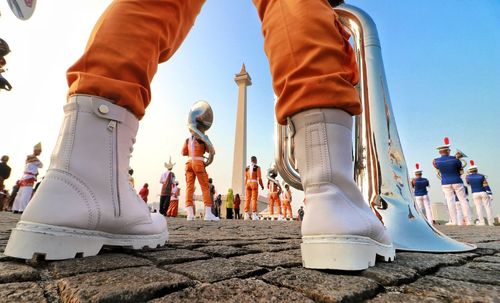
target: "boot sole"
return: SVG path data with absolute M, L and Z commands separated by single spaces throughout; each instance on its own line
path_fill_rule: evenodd
M 321 269 L 350 270 L 350 271 L 363 270 L 375 265 L 377 255 L 387 262 L 392 262 L 395 258 L 395 250 L 392 244 L 389 245 L 380 243 L 367 237 L 357 236 L 303 236 L 302 239 L 301 249 L 304 268 Z
M 57 260 L 77 258 L 97 255 L 104 245 L 125 247 L 135 249 L 141 249 L 146 247 L 153 248 L 164 245 L 168 239 L 168 232 L 152 235 L 134 235 L 114 234 L 103 232 L 70 228 L 26 222 L 19 222 L 11 234 L 7 245 L 4 254 L 8 256 L 22 259 L 43 258 L 46 260 Z

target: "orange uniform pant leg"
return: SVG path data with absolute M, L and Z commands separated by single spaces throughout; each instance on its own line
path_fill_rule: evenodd
M 126 108 L 135 114 L 138 119 L 142 118 L 151 98 L 150 84 L 157 69 L 158 64 L 169 59 L 179 47 L 191 28 L 205 0 L 114 0 L 99 19 L 92 32 L 83 55 L 67 72 L 67 79 L 69 86 L 69 95 L 78 94 L 86 94 L 100 96 L 111 100 L 118 105 Z
M 287 200 L 283 200 L 283 207 L 284 217 L 287 218 L 287 214 L 289 213 L 290 214 L 290 218 L 293 218 L 292 208 L 291 207 L 291 203 Z
M 195 183 L 196 175 L 192 168 L 191 163 L 192 162 L 187 162 L 189 163 L 186 163 L 185 171 L 186 183 L 186 189 L 185 206 L 188 207 L 192 206 L 194 207 L 193 199 L 194 195 L 194 187 Z
M 296 0 L 279 1 L 273 0 L 253 0 L 261 20 L 265 51 L 269 60 L 274 90 L 278 98 L 276 113 L 278 121 L 282 124 L 286 123 L 286 118 L 307 109 L 325 107 L 333 107 L 342 109 L 354 115 L 361 112 L 360 100 L 353 86 L 358 80 L 358 75 L 354 52 L 348 42 L 348 35 L 341 27 L 337 16 L 326 1 Z M 117 104 L 131 110 L 140 120 L 151 98 L 150 83 L 157 69 L 158 64 L 167 60 L 175 53 L 192 26 L 205 0 L 114 0 L 95 25 L 83 56 L 67 71 L 67 79 L 69 86 L 69 95 L 80 93 L 100 96 L 111 100 Z
M 194 184 L 197 178 L 202 191 L 203 200 L 205 207 L 211 207 L 212 203 L 209 188 L 208 175 L 205 168 L 205 164 L 201 161 L 196 160 L 194 161 L 189 161 L 186 165 L 186 172 L 185 170 L 186 178 L 186 206 L 193 206 Z
M 276 205 L 278 209 L 278 214 L 282 215 L 280 214 L 282 214 L 281 200 L 280 202 L 279 196 L 277 192 L 271 192 L 270 194 L 269 192 L 270 214 L 273 215 L 274 215 L 274 206 Z
M 167 216 L 170 217 L 177 217 L 178 213 L 178 200 L 171 200 L 169 206 L 167 213 Z
M 251 211 L 255 213 L 257 212 L 257 208 L 258 188 L 258 184 L 254 182 L 248 182 L 246 186 L 245 204 L 244 211 L 246 213 L 250 212 L 250 208 L 253 210 Z
M 276 106 L 276 115 L 279 123 L 286 124 L 286 118 L 307 109 L 331 107 L 343 109 L 353 115 L 361 114 L 361 106 L 357 92 L 353 86 L 358 82 L 358 70 L 354 52 L 348 41 L 349 36 L 343 29 L 338 21 L 338 17 L 326 0 L 289 0 L 285 1 L 267 0 L 253 0 L 261 20 L 265 51 L 270 63 L 274 91 L 278 98 Z

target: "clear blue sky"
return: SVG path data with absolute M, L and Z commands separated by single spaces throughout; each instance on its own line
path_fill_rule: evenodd
M 392 104 L 407 162 L 412 172 L 415 162 L 420 162 L 432 186 L 431 201 L 443 201 L 443 196 L 431 165 L 432 159 L 437 156 L 435 147 L 441 143 L 444 136 L 450 137 L 454 148 L 458 147 L 475 160 L 481 172 L 488 175 L 494 193 L 500 191 L 500 163 L 497 159 L 500 149 L 500 0 L 445 0 L 439 1 L 353 0 L 346 3 L 360 7 L 373 17 L 378 27 Z M 170 154 L 177 163 L 176 169 L 178 177 L 183 178 L 183 160 L 179 153 L 183 138 L 187 136 L 185 123 L 190 104 L 199 99 L 209 100 L 215 110 L 215 123 L 209 133 L 217 148 L 216 160 L 209 170 L 222 193 L 230 185 L 230 179 L 237 92 L 233 78 L 244 61 L 254 83 L 248 90 L 248 155 L 257 155 L 265 169 L 273 159 L 273 91 L 258 18 L 251 1 L 208 0 L 186 41 L 170 61 L 161 65 L 153 84 L 153 100 L 142 123 L 132 163 L 136 171 L 137 183 L 149 182 L 159 192 L 157 181 Z M 43 155 L 47 164 L 62 116 L 60 106 L 64 103 L 65 85 L 64 71 L 81 53 L 93 24 L 108 1 L 89 0 L 55 1 L 39 1 L 35 17 L 25 23 L 8 16 L 6 5 L 1 7 L 0 36 L 8 40 L 14 52 L 9 57 L 9 72 L 5 75 L 13 84 L 16 91 L 0 93 L 0 99 L 12 114 L 6 123 L 18 123 L 20 117 L 37 119 L 38 127 L 8 132 L 0 147 L 0 153 L 10 153 L 17 173 L 22 171 L 21 163 L 33 144 L 41 140 L 47 145 Z M 52 114 L 28 113 L 24 110 L 31 104 L 38 110 L 49 109 Z M 36 98 L 28 95 L 28 91 L 36 92 Z M 496 215 L 500 210 L 495 200 Z M 36 85 L 43 87 L 37 92 Z

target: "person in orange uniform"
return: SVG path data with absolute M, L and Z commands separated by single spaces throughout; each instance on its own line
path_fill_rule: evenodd
M 104 244 L 137 247 L 164 245 L 168 239 L 167 221 L 159 214 L 151 214 L 126 182 L 130 156 L 139 125 L 151 100 L 151 83 L 159 65 L 172 57 L 192 27 L 205 1 L 201 0 L 113 0 L 96 23 L 83 54 L 67 71 L 69 90 L 64 119 L 47 174 L 37 193 L 11 234 L 4 253 L 12 257 L 31 259 L 34 253 L 44 254 L 47 259 L 59 259 L 96 255 Z M 262 24 L 265 52 L 268 57 L 273 88 L 277 99 L 275 108 L 277 122 L 294 128 L 295 158 L 307 202 L 302 229 L 302 259 L 306 268 L 357 270 L 366 269 L 377 254 L 393 260 L 394 250 L 390 236 L 367 204 L 352 178 L 352 116 L 362 113 L 361 101 L 355 87 L 359 80 L 356 55 L 349 42 L 349 37 L 332 6 L 342 4 L 342 0 L 289 0 L 285 1 L 253 0 Z M 197 174 L 206 188 L 204 168 L 201 161 L 193 160 L 187 163 L 187 176 L 192 182 Z M 247 212 L 251 199 L 256 212 L 257 184 L 247 181 Z M 257 179 L 258 169 L 253 164 L 248 181 Z M 113 235 L 103 242 L 102 233 Z M 192 183 L 187 197 L 192 200 Z M 82 237 L 81 229 L 87 230 Z
M 249 220 L 250 218 L 253 220 L 259 220 L 257 212 L 257 207 L 258 191 L 259 184 L 262 190 L 264 188 L 263 183 L 261 175 L 261 168 L 257 164 L 257 157 L 252 156 L 250 165 L 246 167 L 245 174 L 245 183 L 246 191 L 244 213 L 244 220 Z M 252 212 L 250 215 L 250 206 L 252 208 Z
M 277 171 L 275 167 L 271 167 L 268 171 L 268 180 L 267 187 L 269 191 L 268 195 L 269 207 L 269 212 L 271 219 L 274 219 L 274 209 L 275 203 L 278 208 L 278 220 L 281 221 L 283 220 L 282 210 L 282 206 L 280 198 L 281 193 L 282 189 L 277 179 Z
M 287 219 L 287 215 L 289 212 L 290 216 L 290 219 L 293 220 L 293 215 L 291 206 L 292 198 L 292 194 L 290 188 L 288 184 L 285 184 L 284 199 L 283 197 L 282 203 L 284 215 L 284 218 Z
M 185 171 L 186 181 L 186 204 L 187 220 L 190 221 L 194 220 L 195 215 L 193 206 L 194 202 L 193 201 L 195 181 L 197 178 L 200 185 L 202 193 L 205 210 L 204 221 L 219 221 L 220 219 L 211 212 L 212 201 L 210 193 L 208 177 L 205 167 L 205 163 L 203 155 L 208 152 L 208 148 L 202 140 L 196 138 L 193 133 L 189 138 L 186 139 L 182 150 L 182 156 L 188 156 L 188 160 L 186 163 Z
M 180 193 L 180 188 L 178 187 L 179 183 L 180 182 L 176 181 L 175 182 L 172 187 L 171 196 L 169 207 L 167 211 L 167 217 L 177 217 L 178 213 L 178 205 Z

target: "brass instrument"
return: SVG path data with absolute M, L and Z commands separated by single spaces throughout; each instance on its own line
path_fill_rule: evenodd
M 400 250 L 435 252 L 455 252 L 473 250 L 475 246 L 458 242 L 448 237 L 429 224 L 421 212 L 417 210 L 411 193 L 407 166 L 404 157 L 390 100 L 376 25 L 368 14 L 353 6 L 343 4 L 334 8 L 346 30 L 351 34 L 359 68 L 360 81 L 357 87 L 364 112 L 355 118 L 354 171 L 354 178 L 365 199 L 383 222 L 391 236 L 395 247 Z M 293 126 L 290 122 L 286 126 L 275 123 L 275 159 L 278 170 L 285 182 L 298 189 L 302 190 L 300 175 L 296 168 L 294 156 Z
M 204 142 L 208 148 L 208 152 L 209 156 L 205 161 L 205 166 L 210 165 L 213 161 L 215 155 L 215 151 L 214 147 L 209 138 L 205 133 L 211 126 L 213 122 L 213 111 L 211 107 L 208 102 L 201 100 L 193 104 L 191 108 L 190 112 L 188 116 L 188 127 L 192 135 L 196 138 Z

